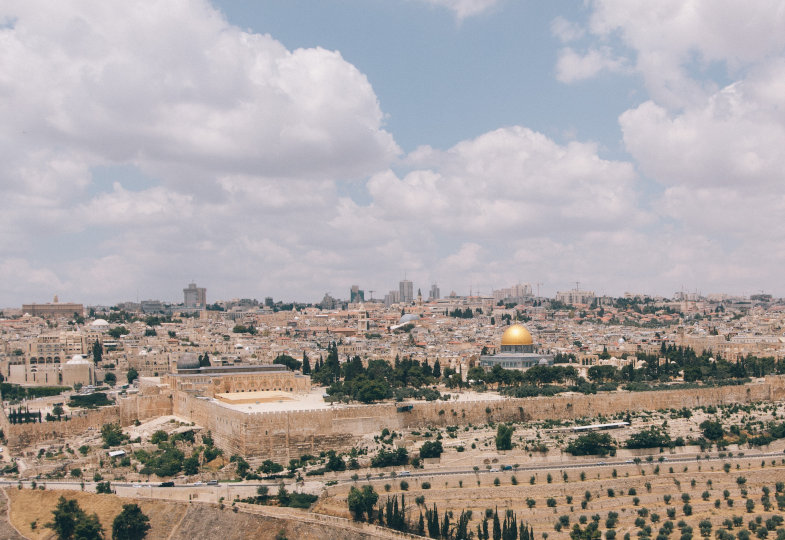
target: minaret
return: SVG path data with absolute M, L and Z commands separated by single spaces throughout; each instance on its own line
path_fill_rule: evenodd
M 422 304 L 422 296 L 421 289 L 418 288 L 417 299 L 417 304 L 421 306 Z

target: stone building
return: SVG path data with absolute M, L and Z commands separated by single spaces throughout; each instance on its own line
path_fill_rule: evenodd
M 166 375 L 162 380 L 174 391 L 186 391 L 195 392 L 207 397 L 213 397 L 217 394 L 244 392 L 279 391 L 298 393 L 310 392 L 311 385 L 309 376 L 293 372 L 285 366 L 276 364 L 261 365 L 199 366 L 199 362 L 195 355 L 185 354 L 177 363 L 177 371 Z

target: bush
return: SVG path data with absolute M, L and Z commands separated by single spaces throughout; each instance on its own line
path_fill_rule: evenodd
M 162 442 L 168 441 L 168 434 L 163 430 L 156 430 L 152 435 L 150 439 L 150 444 L 158 444 Z
M 124 443 L 129 437 L 122 432 L 122 429 L 118 423 L 110 423 L 108 424 L 104 424 L 101 429 L 101 435 L 105 445 L 108 447 L 117 446 Z
M 443 453 L 443 449 L 441 441 L 426 441 L 420 449 L 420 458 L 438 458 Z
M 652 448 L 670 446 L 671 442 L 670 436 L 659 427 L 654 426 L 649 429 L 641 431 L 630 436 L 624 445 L 630 449 Z
M 575 456 L 592 455 L 598 455 L 605 456 L 615 450 L 614 442 L 610 435 L 606 433 L 590 433 L 580 436 L 569 443 L 566 448 L 567 452 Z
M 95 393 L 85 395 L 79 394 L 72 395 L 69 401 L 69 407 L 74 408 L 94 408 L 102 406 L 110 405 L 113 403 L 108 400 L 106 393 L 100 392 L 93 392 Z
M 112 492 L 111 486 L 109 481 L 104 481 L 106 482 L 101 482 L 97 483 L 96 488 L 96 492 L 100 494 L 111 494 Z
M 497 428 L 497 433 L 495 439 L 496 446 L 497 450 L 512 450 L 512 435 L 514 431 L 514 427 L 504 424 L 499 424 Z
M 384 467 L 404 465 L 408 464 L 409 460 L 408 451 L 404 448 L 399 448 L 394 451 L 386 451 L 385 449 L 381 449 L 376 455 L 371 458 L 371 467 Z

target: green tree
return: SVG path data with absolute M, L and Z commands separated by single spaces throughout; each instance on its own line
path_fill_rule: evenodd
M 85 515 L 77 521 L 74 531 L 74 540 L 104 540 L 103 529 L 96 513 L 89 515 L 90 516 Z
M 115 374 L 110 372 L 105 374 L 104 378 L 104 382 L 110 385 L 110 386 L 114 386 L 116 384 L 117 378 Z
M 348 495 L 347 500 L 348 507 L 353 517 L 357 521 L 364 521 L 365 506 L 362 491 L 353 486 L 352 486 Z
M 199 469 L 199 461 L 198 456 L 194 455 L 185 459 L 183 462 L 183 467 L 185 474 L 190 475 L 194 475 L 198 473 Z
M 310 362 L 308 356 L 306 352 L 303 353 L 302 368 L 302 374 L 307 375 L 311 373 L 311 369 Z
M 274 359 L 272 363 L 283 365 L 287 367 L 293 371 L 300 370 L 302 363 L 289 355 L 281 354 Z
M 588 455 L 599 455 L 604 456 L 614 450 L 614 442 L 609 434 L 589 433 L 578 437 L 569 443 L 566 448 L 567 452 L 577 456 Z
M 420 449 L 420 458 L 435 458 L 439 457 L 443 451 L 443 447 L 441 441 L 426 441 Z
M 122 429 L 118 423 L 109 423 L 103 425 L 101 429 L 101 435 L 105 445 L 110 446 L 117 446 L 123 443 L 123 441 L 128 437 L 123 434 Z
M 127 373 L 126 375 L 128 383 L 128 384 L 132 384 L 134 380 L 136 380 L 139 376 L 138 372 L 134 368 L 130 368 Z
M 157 430 L 151 435 L 150 442 L 152 444 L 158 445 L 159 443 L 168 441 L 168 435 L 166 431 L 162 430 Z
M 52 511 L 53 519 L 51 522 L 45 524 L 45 527 L 52 529 L 57 536 L 57 540 L 103 540 L 103 528 L 100 523 L 96 514 L 88 515 L 80 508 L 77 501 L 73 499 L 66 499 L 62 495 L 58 500 L 55 510 Z
M 512 450 L 512 435 L 514 431 L 514 426 L 503 424 L 499 424 L 497 428 L 497 433 L 495 439 L 497 450 Z
M 92 353 L 95 365 L 102 361 L 103 349 L 101 344 L 97 339 L 92 346 Z
M 702 430 L 704 437 L 710 440 L 717 440 L 723 438 L 724 432 L 721 422 L 714 420 L 706 420 L 699 425 Z
M 124 504 L 121 513 L 114 519 L 112 527 L 112 540 L 139 540 L 144 539 L 151 527 L 149 523 L 149 517 L 145 515 L 137 504 Z
M 52 511 L 53 515 L 53 520 L 45 524 L 45 527 L 52 529 L 57 536 L 58 540 L 68 540 L 72 539 L 77 522 L 84 513 L 79 506 L 75 499 L 66 499 L 60 495 L 55 510 Z

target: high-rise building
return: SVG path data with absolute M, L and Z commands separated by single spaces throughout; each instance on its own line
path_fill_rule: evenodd
M 184 298 L 184 304 L 186 308 L 204 308 L 206 305 L 206 288 L 197 287 L 195 283 L 190 283 L 187 288 L 183 288 Z
M 577 288 L 567 291 L 558 291 L 556 294 L 556 300 L 568 305 L 583 304 L 591 304 L 595 298 L 595 294 L 593 291 L 581 290 Z
M 352 285 L 350 291 L 350 303 L 357 303 L 364 302 L 364 291 L 359 289 L 359 285 Z
M 389 307 L 390 305 L 395 304 L 400 302 L 400 291 L 396 290 L 392 290 L 384 296 L 384 302 L 385 306 Z
M 440 299 L 440 290 L 437 284 L 432 284 L 432 285 L 430 289 L 429 298 L 432 300 L 436 300 Z
M 533 296 L 531 285 L 527 283 L 523 284 L 520 283 L 511 287 L 493 291 L 493 297 L 495 302 L 503 301 L 504 302 L 522 302 Z
M 399 288 L 400 302 L 405 303 L 410 303 L 414 300 L 413 283 L 412 281 L 405 279 L 399 283 Z

